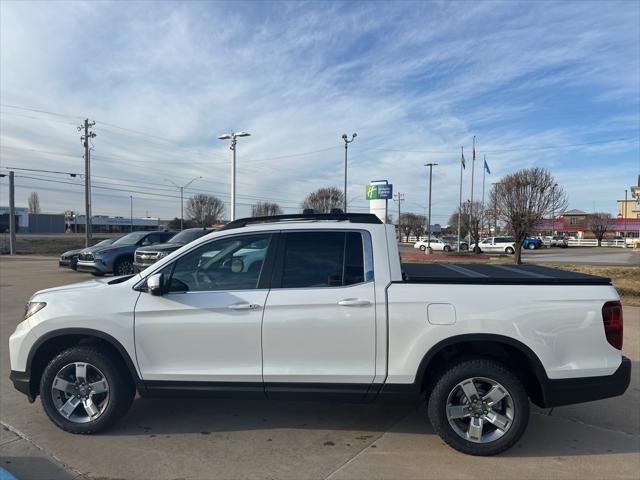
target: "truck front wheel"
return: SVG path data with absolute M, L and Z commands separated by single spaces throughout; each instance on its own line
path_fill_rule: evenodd
M 109 427 L 125 414 L 132 402 L 135 394 L 135 387 L 125 366 L 108 352 L 94 346 L 74 346 L 64 351 L 51 360 L 44 370 L 40 385 L 40 393 L 43 407 L 47 415 L 59 428 L 72 433 L 86 434 L 98 432 Z
M 529 417 L 529 403 L 527 394 L 521 382 L 514 373 L 502 364 L 493 360 L 479 358 L 462 361 L 445 370 L 436 382 L 428 401 L 428 414 L 431 424 L 442 439 L 453 448 L 467 454 L 484 456 L 495 455 L 512 447 L 522 436 L 527 426 Z

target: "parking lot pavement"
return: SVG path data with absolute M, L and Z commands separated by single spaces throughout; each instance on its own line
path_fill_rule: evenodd
M 528 432 L 512 450 L 498 457 L 484 458 L 465 456 L 447 447 L 434 433 L 421 406 L 361 405 L 193 399 L 136 399 L 130 412 L 115 427 L 100 435 L 88 436 L 70 435 L 54 427 L 42 411 L 39 401 L 30 405 L 24 396 L 13 389 L 8 377 L 8 338 L 22 314 L 23 305 L 35 290 L 92 278 L 72 271 L 58 271 L 55 258 L 14 258 L 0 257 L 0 420 L 20 432 L 20 437 L 6 430 L 0 430 L 0 465 L 12 471 L 6 460 L 51 472 L 49 479 L 60 473 L 60 464 L 64 464 L 70 479 L 82 472 L 82 478 L 125 479 L 208 479 L 225 478 L 330 479 L 507 478 L 556 478 L 579 479 L 622 478 L 637 479 L 640 469 L 640 308 L 625 307 L 625 354 L 633 360 L 633 381 L 623 397 L 555 409 L 551 411 L 534 409 Z M 33 478 L 23 469 L 19 478 Z
M 523 261 L 529 263 L 555 263 L 576 264 L 602 266 L 640 266 L 640 252 L 634 251 L 630 248 L 625 249 L 612 247 L 570 247 L 565 249 L 551 248 L 553 249 L 545 248 L 532 251 L 528 250 L 523 250 Z

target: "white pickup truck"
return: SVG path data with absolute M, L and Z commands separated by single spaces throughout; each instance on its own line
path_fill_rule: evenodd
M 506 450 L 522 436 L 529 419 L 529 402 L 549 407 L 621 395 L 630 384 L 630 361 L 622 356 L 622 310 L 618 295 L 608 279 L 534 266 L 474 265 L 401 265 L 394 229 L 368 214 L 311 215 L 305 214 L 238 220 L 173 252 L 138 275 L 96 280 L 36 292 L 27 304 L 25 317 L 10 338 L 11 374 L 15 387 L 32 401 L 40 394 L 44 411 L 57 426 L 72 433 L 94 433 L 109 426 L 125 413 L 136 395 L 201 395 L 324 400 L 397 401 L 426 399 L 426 412 L 435 430 L 450 446 L 468 454 L 491 455 Z

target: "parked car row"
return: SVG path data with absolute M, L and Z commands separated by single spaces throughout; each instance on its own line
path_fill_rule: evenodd
M 490 237 L 480 241 L 478 245 L 472 244 L 470 249 L 477 250 L 479 254 L 485 252 L 494 253 L 502 253 L 511 254 L 515 253 L 515 239 L 512 237 Z M 426 240 L 417 241 L 413 247 L 425 252 L 429 246 L 434 251 L 441 251 L 448 252 L 456 250 L 457 238 L 453 237 L 443 237 L 441 238 L 431 238 L 430 242 Z M 541 239 L 533 237 L 527 237 L 522 243 L 522 247 L 531 250 L 541 248 L 545 245 Z M 460 240 L 460 250 L 463 251 L 469 250 L 468 242 Z
M 59 267 L 70 268 L 76 271 L 90 273 L 96 276 L 102 276 L 108 274 L 119 276 L 137 273 L 182 246 L 213 231 L 208 228 L 191 228 L 178 233 L 174 232 L 145 231 L 133 232 L 123 236 L 105 240 L 91 247 L 66 252 L 62 254 L 59 260 Z

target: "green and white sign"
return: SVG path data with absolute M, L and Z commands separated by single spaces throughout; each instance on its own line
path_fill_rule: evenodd
M 392 188 L 392 184 L 368 184 L 365 190 L 366 200 L 387 200 L 393 198 Z

